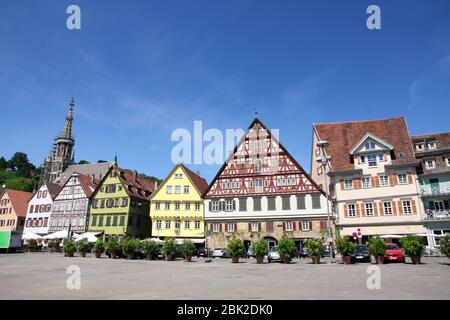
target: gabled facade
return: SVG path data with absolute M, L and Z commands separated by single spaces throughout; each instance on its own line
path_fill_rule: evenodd
M 150 214 L 152 222 L 152 237 L 158 237 L 162 238 L 167 237 L 184 239 L 189 238 L 204 239 L 204 208 L 202 196 L 208 187 L 207 181 L 197 173 L 192 172 L 191 170 L 182 164 L 177 164 L 150 198 L 151 202 Z
M 416 157 L 421 163 L 419 174 L 421 197 L 425 209 L 425 213 L 423 217 L 424 223 L 429 233 L 428 240 L 431 250 L 439 245 L 439 236 L 450 233 L 450 132 L 436 134 L 418 135 L 411 137 Z
M 25 224 L 24 233 L 33 233 L 41 235 L 45 235 L 48 234 L 49 225 L 49 221 L 51 213 L 53 202 L 53 198 L 58 192 L 60 187 L 56 184 L 48 182 L 44 182 L 34 193 L 30 199 L 28 203 L 28 207 L 26 219 Z
M 16 231 L 20 232 L 23 231 L 24 225 L 27 212 L 27 207 L 28 201 L 32 194 L 28 192 L 19 191 L 10 189 L 4 189 L 4 191 L 0 197 L 0 231 Z
M 248 130 L 217 174 L 211 183 L 204 197 L 205 207 L 205 218 L 209 234 L 207 246 L 212 249 L 216 247 L 225 247 L 229 239 L 234 235 L 241 237 L 248 248 L 252 241 L 260 238 L 265 239 L 272 247 L 284 234 L 294 239 L 299 247 L 302 241 L 309 238 L 325 238 L 327 226 L 327 199 L 320 188 L 281 144 L 277 140 L 257 117 L 249 126 Z
M 70 224 L 71 231 L 77 233 L 83 233 L 87 231 L 89 214 L 90 214 L 90 202 L 93 194 L 98 184 L 98 181 L 83 174 L 73 173 L 69 179 L 65 183 L 54 197 L 51 215 L 50 214 L 49 228 L 48 232 L 52 233 L 63 230 L 68 230 Z
M 115 237 L 131 236 L 141 238 L 150 237 L 151 223 L 149 215 L 149 198 L 156 187 L 156 183 L 141 176 L 136 172 L 120 168 L 114 163 L 113 163 L 99 185 L 93 196 L 93 201 L 90 210 L 89 231 L 96 232 L 101 232 L 106 240 Z
M 360 229 L 363 236 L 363 241 L 372 235 L 405 235 L 425 232 L 422 222 L 422 214 L 423 210 L 419 195 L 419 185 L 416 169 L 420 165 L 415 159 L 405 119 L 401 118 L 394 118 L 381 120 L 337 123 L 315 124 L 313 130 L 311 168 L 311 174 L 314 180 L 323 186 L 325 174 L 329 175 L 331 182 L 329 190 L 334 199 L 334 208 L 338 218 L 336 222 L 339 233 L 343 236 L 350 235 Z M 326 155 L 332 157 L 330 164 L 325 173 L 322 166 L 316 162 L 316 157 L 321 156 L 321 149 L 315 146 L 319 140 L 327 140 L 330 144 L 325 150 Z

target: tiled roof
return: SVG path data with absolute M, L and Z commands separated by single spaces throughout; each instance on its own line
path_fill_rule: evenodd
M 17 216 L 24 217 L 26 217 L 28 206 L 28 201 L 32 195 L 32 193 L 28 192 L 14 190 L 10 189 L 5 190 L 10 200 L 15 212 Z
M 435 149 L 429 150 L 431 149 L 425 149 L 421 151 L 415 150 L 416 153 L 431 151 L 435 151 L 450 150 L 450 132 L 444 132 L 442 133 L 429 134 L 417 135 L 411 136 L 411 140 L 413 144 L 416 142 L 423 141 L 425 140 L 430 141 L 435 140 L 437 145 Z
M 94 192 L 100 181 L 96 179 L 92 179 L 92 178 L 88 176 L 83 174 L 79 174 L 79 176 L 80 184 L 86 194 L 88 198 L 90 198 Z
M 365 134 L 370 133 L 394 146 L 394 153 L 393 164 L 402 164 L 415 162 L 414 154 L 405 118 L 403 117 L 386 119 L 365 121 L 313 124 L 320 140 L 327 140 L 331 144 L 325 149 L 327 154 L 332 156 L 331 164 L 333 171 L 342 171 L 354 169 L 354 165 L 351 162 L 350 150 L 356 145 Z
M 90 177 L 94 176 L 94 179 L 101 180 L 109 169 L 112 163 L 106 162 L 101 163 L 87 164 L 76 165 L 72 165 L 68 166 L 66 170 L 62 174 L 59 178 L 57 182 L 60 185 L 64 185 L 69 178 L 70 178 L 73 173 L 77 173 L 86 175 Z
M 119 173 L 119 178 L 123 185 L 126 186 L 126 190 L 129 195 L 148 200 L 148 198 L 153 192 L 156 188 L 156 183 L 139 175 L 137 172 L 125 169 L 120 168 L 116 166 L 115 168 Z
M 45 182 L 47 187 L 47 189 L 51 197 L 54 198 L 57 194 L 59 191 L 61 187 L 57 184 L 49 182 Z
M 184 164 L 180 164 L 180 165 L 189 177 L 192 182 L 195 186 L 201 195 L 208 189 L 208 184 L 206 180 L 198 174 L 192 171 L 187 167 Z

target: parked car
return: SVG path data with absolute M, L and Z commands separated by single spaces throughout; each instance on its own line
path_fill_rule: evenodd
M 357 245 L 353 253 L 352 255 L 351 253 L 351 262 L 355 263 L 356 262 L 371 262 L 371 257 L 366 246 L 364 245 Z
M 212 253 L 212 258 L 216 258 L 217 257 L 222 258 L 226 256 L 225 251 L 223 248 L 215 248 Z
M 385 246 L 386 251 L 385 256 L 385 262 L 393 262 L 391 261 L 398 262 L 405 262 L 405 258 L 403 250 L 397 244 L 393 243 L 389 243 L 385 244 Z
M 196 252 L 197 258 L 203 257 L 207 257 L 208 256 L 207 249 L 204 247 L 200 247 Z
M 277 246 L 275 246 L 271 248 L 268 253 L 268 261 L 269 263 L 273 261 L 279 261 L 280 259 L 280 257 Z
M 162 252 L 162 248 L 163 247 L 159 246 L 157 248 L 157 259 L 161 260 L 163 257 Z
M 250 246 L 247 251 L 247 258 L 254 257 L 254 252 L 252 247 Z
M 298 255 L 299 258 L 307 258 L 308 256 L 306 249 L 303 248 L 299 250 Z

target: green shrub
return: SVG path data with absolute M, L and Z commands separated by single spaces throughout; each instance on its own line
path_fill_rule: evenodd
M 151 240 L 145 240 L 141 242 L 141 248 L 144 253 L 147 257 L 151 259 L 155 259 L 157 255 L 157 244 L 155 241 Z
M 349 237 L 342 237 L 344 238 L 338 237 L 336 240 L 336 248 L 338 252 L 341 256 L 351 256 L 355 250 L 356 248 L 356 244 L 351 241 Z
M 58 251 L 60 248 L 60 242 L 57 240 L 50 240 L 48 244 L 48 248 L 54 251 Z
M 100 239 L 98 240 L 97 240 L 93 247 L 93 251 L 94 253 L 98 253 L 100 254 L 104 252 L 105 248 L 104 242 Z
M 72 256 L 76 250 L 76 246 L 74 242 L 71 240 L 66 240 L 64 244 L 64 251 L 68 256 Z
M 166 238 L 161 249 L 162 253 L 163 254 L 167 257 L 170 256 L 175 257 L 177 253 L 177 246 L 176 242 L 172 239 L 170 238 Z
M 124 240 L 123 239 L 122 246 L 123 251 L 127 256 L 135 255 L 139 249 L 140 245 L 140 240 L 135 238 L 128 238 Z
M 408 236 L 400 239 L 400 243 L 405 254 L 411 257 L 412 256 L 422 256 L 424 248 L 424 245 L 421 238 L 417 236 L 411 235 Z
M 305 248 L 309 257 L 313 258 L 314 257 L 320 257 L 324 254 L 325 250 L 325 248 L 324 244 L 322 240 L 317 238 L 310 238 L 312 239 L 308 239 L 305 243 Z
M 37 250 L 38 246 L 37 241 L 34 239 L 30 239 L 32 240 L 28 240 L 27 244 L 27 248 L 32 252 L 35 252 Z
M 253 250 L 255 257 L 264 257 L 268 252 L 268 245 L 266 241 L 262 239 L 259 240 L 254 242 L 253 245 Z
M 367 243 L 367 248 L 370 254 L 375 257 L 382 256 L 384 256 L 386 251 L 385 247 L 385 243 L 382 239 L 377 236 L 376 236 L 369 238 L 369 239 Z
M 441 253 L 445 255 L 450 258 L 450 234 L 447 234 L 447 235 L 439 240 L 439 244 Z
M 280 255 L 280 258 L 290 259 L 290 258 L 294 257 L 294 256 L 296 252 L 296 248 L 294 240 L 286 236 L 283 236 L 278 242 L 277 246 L 279 255 Z
M 184 240 L 181 245 L 181 251 L 184 257 L 186 257 L 193 256 L 195 252 L 195 244 L 190 240 Z
M 90 245 L 87 239 L 83 239 L 79 241 L 78 240 L 77 246 L 78 252 L 82 253 L 86 253 L 90 251 Z
M 240 257 L 244 255 L 245 255 L 246 252 L 244 244 L 242 240 L 238 238 L 234 237 L 228 242 L 228 245 L 226 249 L 226 253 L 228 256 L 235 257 Z
M 122 250 L 121 244 L 115 239 L 110 239 L 106 244 L 106 251 L 113 257 L 120 255 L 120 254 Z

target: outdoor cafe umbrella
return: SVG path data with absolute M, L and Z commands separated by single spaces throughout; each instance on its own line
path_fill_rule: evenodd
M 29 233 L 24 233 L 22 236 L 22 240 L 38 240 L 43 239 L 43 237 L 39 235 L 34 233 L 28 232 Z
M 45 239 L 53 240 L 54 239 L 68 239 L 68 230 L 61 230 L 54 233 L 49 234 L 43 237 Z M 73 232 L 72 237 L 75 238 L 75 239 L 79 237 L 79 235 Z
M 80 234 L 75 241 L 76 242 L 78 242 L 82 240 L 82 239 L 86 239 L 88 242 L 93 243 L 97 242 L 98 238 L 95 235 L 99 233 L 85 232 L 87 233 Z
M 399 239 L 405 237 L 402 235 L 389 234 L 387 235 L 381 235 L 380 238 L 385 239 Z

